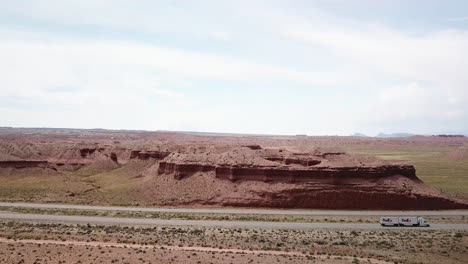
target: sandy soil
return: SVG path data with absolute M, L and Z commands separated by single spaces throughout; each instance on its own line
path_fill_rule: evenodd
M 133 263 L 149 262 L 164 263 L 236 263 L 310 263 L 315 261 L 321 263 L 369 263 L 367 261 L 385 263 L 448 263 L 461 264 L 467 256 L 468 236 L 467 232 L 416 230 L 356 231 L 336 230 L 313 230 L 305 231 L 226 228 L 204 228 L 186 227 L 182 228 L 164 227 L 144 227 L 85 225 L 42 224 L 6 222 L 0 222 L 0 263 L 34 262 L 45 263 L 73 262 Z
M 267 255 L 285 257 L 287 262 L 287 257 L 300 257 L 299 260 L 307 259 L 308 254 L 305 254 L 300 252 L 265 250 L 247 250 L 223 248 L 223 249 L 208 247 L 190 247 L 184 246 L 178 247 L 174 246 L 154 245 L 142 245 L 119 243 L 97 242 L 71 241 L 41 240 L 37 240 L 25 239 L 15 240 L 3 238 L 0 237 L 0 243 L 17 244 L 40 244 L 72 246 L 87 246 L 103 248 L 101 247 L 116 249 L 114 248 L 137 249 L 147 250 L 151 249 L 169 251 L 188 251 L 213 253 L 217 254 L 258 255 Z M 320 255 L 316 255 L 314 259 L 326 261 L 326 263 L 340 263 L 355 260 L 378 264 L 386 264 L 390 262 L 366 258 L 350 257 L 346 256 Z

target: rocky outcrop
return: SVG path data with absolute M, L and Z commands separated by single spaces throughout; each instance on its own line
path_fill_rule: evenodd
M 468 208 L 468 204 L 465 200 L 449 197 L 423 184 L 416 175 L 416 170 L 412 165 L 404 164 L 394 164 L 369 158 L 357 157 L 338 151 L 334 151 L 306 153 L 293 153 L 285 150 L 259 149 L 253 149 L 244 147 L 244 149 L 236 149 L 225 152 L 215 153 L 200 152 L 180 153 L 173 153 L 159 162 L 158 175 L 172 175 L 173 179 L 178 181 L 203 175 L 210 175 L 218 181 L 230 183 L 239 192 L 220 192 L 215 198 L 197 203 L 231 206 L 341 209 L 449 209 Z
M 175 178 L 180 179 L 190 176 L 198 172 L 214 171 L 217 179 L 226 179 L 232 181 L 253 181 L 276 182 L 307 182 L 319 180 L 324 180 L 337 183 L 346 178 L 356 178 L 372 180 L 397 175 L 401 175 L 417 181 L 420 181 L 416 176 L 414 167 L 410 165 L 387 165 L 375 167 L 338 167 L 334 168 L 326 167 L 302 168 L 284 166 L 272 167 L 252 167 L 230 166 L 190 163 L 192 164 L 173 163 L 162 161 L 159 164 L 158 174 L 174 174 Z
M 80 154 L 82 158 L 86 158 L 94 153 L 97 150 L 94 148 L 82 148 L 84 149 L 80 149 Z
M 160 160 L 163 159 L 170 154 L 170 152 L 162 151 L 149 151 L 133 150 L 130 155 L 130 159 L 134 159 L 147 160 L 151 158 L 152 159 Z
M 116 163 L 118 163 L 118 157 L 116 153 L 112 152 L 110 155 L 110 159 Z
M 13 143 L 6 143 L 0 144 L 0 162 L 3 162 L 2 167 L 31 167 L 44 166 L 48 166 L 64 170 L 75 170 L 81 167 L 98 162 L 109 161 L 122 165 L 133 159 L 146 160 L 160 160 L 166 157 L 171 152 L 158 150 L 147 150 L 146 148 L 138 149 L 132 149 L 124 147 L 106 144 L 74 143 L 65 142 L 59 145 L 45 142 L 39 143 L 23 143 L 19 144 Z
M 355 178 L 373 180 L 396 175 L 401 175 L 416 180 L 418 180 L 415 174 L 415 168 L 410 165 L 385 165 L 374 167 L 337 167 L 333 168 L 329 167 L 298 168 L 290 167 L 266 167 L 258 168 L 252 167 L 248 168 L 242 167 L 224 167 L 222 166 L 216 167 L 216 177 L 222 179 L 228 179 L 232 181 L 241 180 L 258 180 L 268 182 L 308 182 L 320 180 L 329 182 L 338 183 L 348 178 Z
M 449 209 L 464 209 L 468 208 L 467 203 L 461 200 L 442 196 L 438 196 L 416 193 L 395 191 L 388 188 L 380 188 L 373 186 L 375 188 L 361 188 L 358 186 L 352 185 L 348 187 L 344 186 L 327 189 L 324 185 L 319 188 L 293 188 L 285 190 L 273 192 L 266 191 L 260 192 L 256 192 L 257 196 L 253 198 L 247 199 L 240 197 L 225 197 L 218 202 L 225 206 L 264 207 L 293 208 L 339 209 L 347 208 L 352 209 L 379 210 L 404 210 Z
M 253 150 L 257 150 L 262 149 L 260 145 L 244 145 L 243 147 L 249 148 L 249 149 Z
M 18 169 L 25 168 L 36 168 L 34 167 L 45 168 L 49 166 L 48 161 L 42 161 L 22 160 L 15 160 L 13 161 L 0 161 L 0 168 L 14 168 Z
M 51 169 L 57 171 L 57 170 L 72 171 L 77 170 L 82 167 L 86 165 L 85 163 L 81 163 L 73 162 L 67 163 L 59 162 L 55 163 L 44 160 L 15 160 L 13 161 L 0 161 L 0 168 L 13 168 L 17 169 L 32 168 L 39 168 L 46 169 L 44 168 Z
M 216 168 L 212 165 L 204 164 L 178 164 L 174 163 L 160 162 L 159 165 L 158 173 L 161 174 L 174 174 L 174 178 L 179 180 L 185 177 L 189 177 L 198 172 L 206 172 L 214 170 Z
M 376 179 L 398 175 L 404 176 L 415 181 L 419 181 L 415 173 L 415 168 L 411 165 L 385 164 L 364 165 L 356 166 L 347 166 L 347 164 L 341 164 L 336 157 L 341 155 L 345 161 L 349 156 L 341 152 L 326 153 L 322 154 L 293 153 L 283 150 L 272 150 L 252 151 L 249 147 L 249 151 L 232 152 L 213 154 L 205 153 L 175 154 L 170 156 L 159 163 L 159 174 L 174 174 L 175 178 L 181 179 L 199 172 L 214 171 L 216 178 L 234 181 L 253 181 L 276 182 L 308 182 L 323 179 L 328 181 L 339 182 L 345 178 Z M 254 156 L 258 159 L 253 162 L 247 163 L 246 157 Z M 328 156 L 333 156 L 333 162 L 327 159 Z M 229 160 L 222 159 L 227 156 Z M 320 166 L 322 162 L 326 165 Z
M 313 166 L 321 163 L 321 160 L 309 158 L 291 157 L 285 157 L 269 156 L 271 157 L 266 157 L 264 158 L 271 161 L 280 162 L 286 165 L 290 165 L 295 164 L 308 167 L 309 166 Z

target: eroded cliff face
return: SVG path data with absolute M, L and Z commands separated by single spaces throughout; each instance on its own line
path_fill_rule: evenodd
M 130 155 L 130 159 L 138 159 L 142 160 L 155 159 L 160 160 L 164 158 L 170 154 L 170 152 L 164 151 L 159 151 L 155 150 L 151 151 L 152 150 L 147 151 L 137 150 L 132 150 Z
M 132 179 L 145 176 L 146 183 L 132 190 L 145 198 L 148 204 L 159 205 L 210 205 L 264 207 L 339 209 L 447 209 L 468 208 L 468 203 L 465 199 L 449 197 L 436 190 L 425 185 L 418 179 L 414 166 L 407 164 L 389 163 L 374 158 L 355 156 L 339 151 L 318 149 L 308 152 L 295 152 L 280 148 L 263 148 L 259 145 L 192 145 L 152 145 L 129 146 L 118 144 L 97 144 L 66 142 L 60 144 L 44 142 L 28 143 L 16 143 L 0 144 L 0 178 L 2 170 L 8 170 L 9 178 L 17 171 L 35 168 L 35 172 L 48 171 L 61 175 L 75 175 L 87 176 L 93 173 L 103 173 L 122 168 L 131 168 Z M 86 190 L 86 195 L 99 189 L 94 187 Z M 139 162 L 145 166 L 131 166 Z M 178 195 L 184 199 L 172 199 Z
M 14 168 L 18 169 L 23 168 L 34 168 L 38 167 L 41 168 L 45 168 L 49 165 L 47 161 L 42 161 L 24 160 L 11 160 L 7 161 L 0 161 L 0 168 Z
M 37 167 L 58 170 L 74 171 L 91 164 L 101 163 L 105 161 L 113 162 L 117 165 L 124 165 L 133 160 L 160 160 L 170 154 L 170 152 L 157 149 L 156 150 L 146 149 L 138 149 L 138 150 L 110 145 L 90 144 L 63 143 L 58 146 L 55 144 L 41 143 L 43 144 L 23 143 L 21 144 L 8 144 L 0 145 L 0 168 L 16 168 L 16 169 Z
M 407 164 L 394 164 L 371 158 L 353 156 L 342 152 L 326 152 L 314 151 L 310 153 L 294 153 L 281 149 L 264 149 L 246 146 L 218 152 L 194 151 L 170 154 L 159 162 L 156 178 L 162 175 L 173 177 L 173 179 L 182 183 L 187 179 L 207 173 L 217 180 L 229 182 L 235 191 L 229 192 L 219 192 L 204 201 L 197 200 L 196 204 L 203 204 L 233 206 L 339 209 L 445 209 L 468 208 L 468 203 L 462 199 L 451 198 L 425 185 L 417 178 L 415 168 Z
M 353 157 L 344 153 L 292 153 L 286 150 L 262 149 L 246 147 L 246 149 L 240 148 L 220 153 L 196 152 L 171 154 L 159 162 L 159 173 L 172 174 L 177 178 L 189 177 L 198 172 L 214 171 L 216 178 L 237 181 L 294 182 L 308 182 L 322 180 L 337 182 L 347 178 L 366 179 L 370 180 L 399 175 L 418 181 L 415 173 L 415 169 L 412 165 L 398 164 L 389 164 L 374 159 Z M 333 159 L 326 158 L 333 154 Z

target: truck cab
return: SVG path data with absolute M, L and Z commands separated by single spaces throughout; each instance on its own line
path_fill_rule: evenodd
M 424 227 L 428 227 L 430 226 L 427 221 L 423 218 L 422 217 L 418 217 L 418 222 L 419 226 Z

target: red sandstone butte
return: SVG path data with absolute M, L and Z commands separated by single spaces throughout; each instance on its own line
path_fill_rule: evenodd
M 78 184 L 91 184 L 94 188 L 72 195 L 73 199 L 103 197 L 94 203 L 112 203 L 100 190 L 107 188 L 98 181 L 81 177 L 121 170 L 131 166 L 131 170 L 126 170 L 132 187 L 125 191 L 125 195 L 138 197 L 139 204 L 149 205 L 222 206 L 340 209 L 468 209 L 468 202 L 465 198 L 449 196 L 423 183 L 417 176 L 415 168 L 410 164 L 386 162 L 375 158 L 351 155 L 337 148 L 343 144 L 409 144 L 407 142 L 335 137 L 291 137 L 195 135 L 182 133 L 90 130 L 70 130 L 10 129 L 2 128 L 0 132 L 0 177 L 19 178 L 30 173 L 45 179 L 51 175 Z M 430 137 L 430 142 L 425 138 L 414 138 L 414 144 L 451 144 L 465 144 L 462 138 Z M 39 193 L 29 199 L 38 199 L 47 195 Z M 325 144 L 332 147 L 323 148 L 314 146 Z M 465 151 L 463 146 L 457 153 Z

